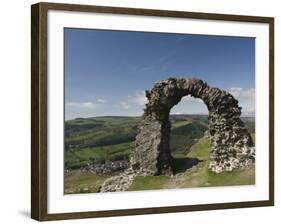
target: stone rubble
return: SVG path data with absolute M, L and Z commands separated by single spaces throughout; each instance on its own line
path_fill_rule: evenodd
M 99 163 L 95 162 L 89 163 L 85 166 L 84 166 L 79 169 L 83 172 L 91 172 L 97 174 L 109 174 L 126 170 L 129 166 L 129 161 L 125 160 L 119 160 L 117 161 L 107 161 L 103 163 Z
M 140 170 L 136 171 L 130 168 L 128 168 L 128 169 L 118 175 L 111 177 L 105 180 L 103 184 L 101 186 L 99 192 L 103 193 L 106 192 L 111 192 L 124 191 L 128 190 L 128 189 L 132 183 L 135 176 L 144 176 L 148 174 L 145 170 Z

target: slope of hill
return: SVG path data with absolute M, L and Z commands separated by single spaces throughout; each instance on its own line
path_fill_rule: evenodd
M 121 117 L 110 116 L 106 117 L 79 118 L 65 122 L 65 193 L 97 192 L 101 183 L 107 178 L 115 174 L 123 169 L 127 168 L 131 151 L 133 148 L 138 125 L 141 120 L 141 117 Z M 238 184 L 248 184 L 253 183 L 254 170 L 243 172 L 235 172 L 231 174 L 225 174 L 218 176 L 214 175 L 208 171 L 207 167 L 210 148 L 210 143 L 205 139 L 204 134 L 208 128 L 208 119 L 207 115 L 170 115 L 171 126 L 172 124 L 170 139 L 171 154 L 179 161 L 183 158 L 192 158 L 187 160 L 193 161 L 201 159 L 200 163 L 196 162 L 195 165 L 181 174 L 176 175 L 176 177 L 158 176 L 137 177 L 133 183 L 129 190 L 156 189 L 168 188 L 183 187 L 213 186 L 230 184 L 234 182 Z M 254 118 L 242 118 L 251 133 L 254 133 Z
M 138 122 L 140 121 L 140 117 L 97 117 L 93 118 L 79 118 L 65 122 L 65 149 L 66 151 L 90 147 L 109 145 L 119 144 L 120 143 L 134 141 L 136 134 Z
M 235 170 L 231 172 L 226 172 L 218 174 L 211 172 L 208 168 L 209 159 L 209 155 L 211 148 L 210 141 L 207 137 L 202 137 L 197 143 L 193 145 L 191 151 L 185 156 L 191 160 L 192 158 L 196 158 L 200 160 L 199 164 L 194 165 L 187 169 L 183 172 L 180 172 L 172 176 L 139 176 L 135 178 L 132 184 L 129 189 L 129 191 L 149 190 L 166 189 L 186 188 L 205 187 L 222 186 L 245 185 L 250 185 L 255 184 L 255 168 L 253 167 L 243 170 Z
M 65 165 L 66 169 L 76 169 L 95 161 L 103 162 L 108 161 L 114 161 L 122 159 L 128 160 L 130 152 L 133 147 L 138 125 L 141 119 L 140 117 L 96 117 L 94 118 L 79 118 L 65 122 Z M 171 115 L 171 120 L 172 127 L 171 136 L 171 151 L 174 156 L 178 156 L 189 151 L 190 146 L 199 138 L 202 137 L 207 129 L 207 121 L 206 116 L 196 116 L 192 115 L 176 116 Z

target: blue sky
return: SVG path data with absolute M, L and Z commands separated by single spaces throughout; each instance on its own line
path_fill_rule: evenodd
M 78 117 L 87 117 L 113 115 L 123 116 L 141 116 L 146 100 L 143 91 L 151 89 L 156 81 L 166 79 L 170 77 L 190 77 L 202 79 L 211 86 L 220 88 L 230 92 L 236 97 L 243 108 L 242 113 L 246 116 L 254 114 L 255 64 L 255 38 L 196 35 L 140 32 L 111 31 L 88 29 L 73 29 L 65 28 L 64 36 L 65 40 L 65 113 L 66 120 Z M 181 102 L 172 109 L 172 113 L 193 113 L 207 114 L 207 109 L 201 100 L 189 97 L 185 97 Z

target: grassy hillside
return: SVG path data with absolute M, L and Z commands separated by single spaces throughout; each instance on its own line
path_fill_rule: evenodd
M 172 124 L 172 128 L 170 136 L 170 146 L 171 152 L 174 157 L 181 157 L 186 155 L 186 153 L 190 151 L 190 147 L 200 138 L 204 135 L 205 131 L 208 129 L 207 124 L 202 122 L 196 121 L 189 121 L 189 123 L 184 123 L 180 121 L 179 122 L 175 122 L 175 124 Z
M 66 151 L 79 149 L 83 148 L 117 144 L 134 141 L 136 134 L 138 124 L 140 120 L 140 117 L 96 117 L 94 118 L 79 118 L 65 122 L 65 149 Z
M 131 191 L 164 189 L 187 188 L 204 187 L 221 186 L 248 185 L 255 184 L 255 169 L 253 168 L 244 170 L 229 172 L 225 172 L 220 174 L 216 174 L 208 170 L 208 166 L 210 149 L 210 140 L 203 136 L 192 148 L 191 151 L 187 154 L 187 158 L 198 158 L 202 161 L 188 169 L 173 176 L 137 176 L 128 190 Z M 99 187 L 108 176 L 109 175 L 99 175 L 87 172 L 83 172 L 79 170 L 76 170 L 65 173 L 65 193 L 93 193 L 98 192 Z
M 122 143 L 113 145 L 109 145 L 93 147 L 88 147 L 80 149 L 69 151 L 66 152 L 65 157 L 65 164 L 66 168 L 77 169 L 88 164 L 89 163 L 93 162 L 97 162 L 102 163 L 106 161 L 110 161 L 123 160 L 123 159 L 128 160 L 130 152 L 133 147 L 134 142 L 124 142 L 126 143 Z
M 171 177 L 165 176 L 140 176 L 136 177 L 129 189 L 131 191 L 146 190 L 167 189 L 201 187 L 221 186 L 244 185 L 248 185 L 255 184 L 255 170 L 254 168 L 243 170 L 238 170 L 230 172 L 224 172 L 220 174 L 216 174 L 208 170 L 209 157 L 210 149 L 210 141 L 205 137 L 203 137 L 193 146 L 191 150 L 187 155 L 188 158 L 196 158 L 202 160 L 201 162 L 189 169 L 184 172 L 175 175 Z
M 98 175 L 88 172 L 83 172 L 79 170 L 75 170 L 77 171 L 72 171 L 65 173 L 65 186 L 64 190 L 65 194 L 82 193 L 93 193 L 98 192 L 100 185 L 110 176 L 102 175 Z
M 65 146 L 65 193 L 80 193 L 97 192 L 104 180 L 114 174 L 97 174 L 80 169 L 90 164 L 103 163 L 110 161 L 128 160 L 133 147 L 138 125 L 141 119 L 140 117 L 96 117 L 94 118 L 79 118 L 65 122 L 65 138 L 66 142 Z M 175 159 L 174 164 L 177 174 L 173 176 L 143 176 L 136 177 L 129 189 L 130 191 L 159 189 L 200 187 L 217 186 L 255 184 L 255 172 L 254 168 L 246 170 L 219 174 L 215 174 L 209 171 L 208 167 L 210 148 L 210 140 L 203 136 L 208 127 L 208 117 L 205 115 L 171 115 L 170 119 L 172 126 L 170 141 L 172 154 Z M 254 118 L 242 118 L 252 135 L 253 140 L 255 139 L 254 130 Z
M 134 146 L 134 142 L 137 132 L 137 128 L 141 119 L 140 117 L 98 117 L 94 118 L 79 118 L 65 122 L 65 165 L 66 169 L 77 169 L 92 162 L 97 162 L 114 161 L 122 159 L 128 160 L 131 150 Z M 182 116 L 171 116 L 171 122 L 172 126 L 170 142 L 171 141 L 171 153 L 176 157 L 184 155 L 189 151 L 191 146 L 196 142 L 196 140 L 202 137 L 207 129 L 207 121 L 203 115 L 200 121 L 200 116 L 188 115 Z

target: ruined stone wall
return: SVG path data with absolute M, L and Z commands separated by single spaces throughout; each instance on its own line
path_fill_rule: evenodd
M 211 88 L 206 83 L 201 80 L 196 79 L 174 78 L 169 78 L 168 80 L 160 81 L 155 84 L 151 91 L 146 91 L 146 96 L 148 99 L 143 117 L 135 143 L 135 147 L 131 157 L 131 167 L 135 170 L 154 175 L 163 174 L 170 174 L 172 171 L 172 160 L 169 141 L 170 137 L 170 127 L 169 114 L 172 107 L 180 102 L 183 97 L 189 95 L 203 100 L 209 111 L 209 129 L 212 146 L 209 168 L 213 171 L 217 173 L 224 171 L 230 171 L 236 168 L 243 168 L 249 166 L 254 163 L 255 157 L 255 151 L 251 137 L 240 118 L 242 108 L 238 106 L 238 102 L 231 94 L 217 88 Z

